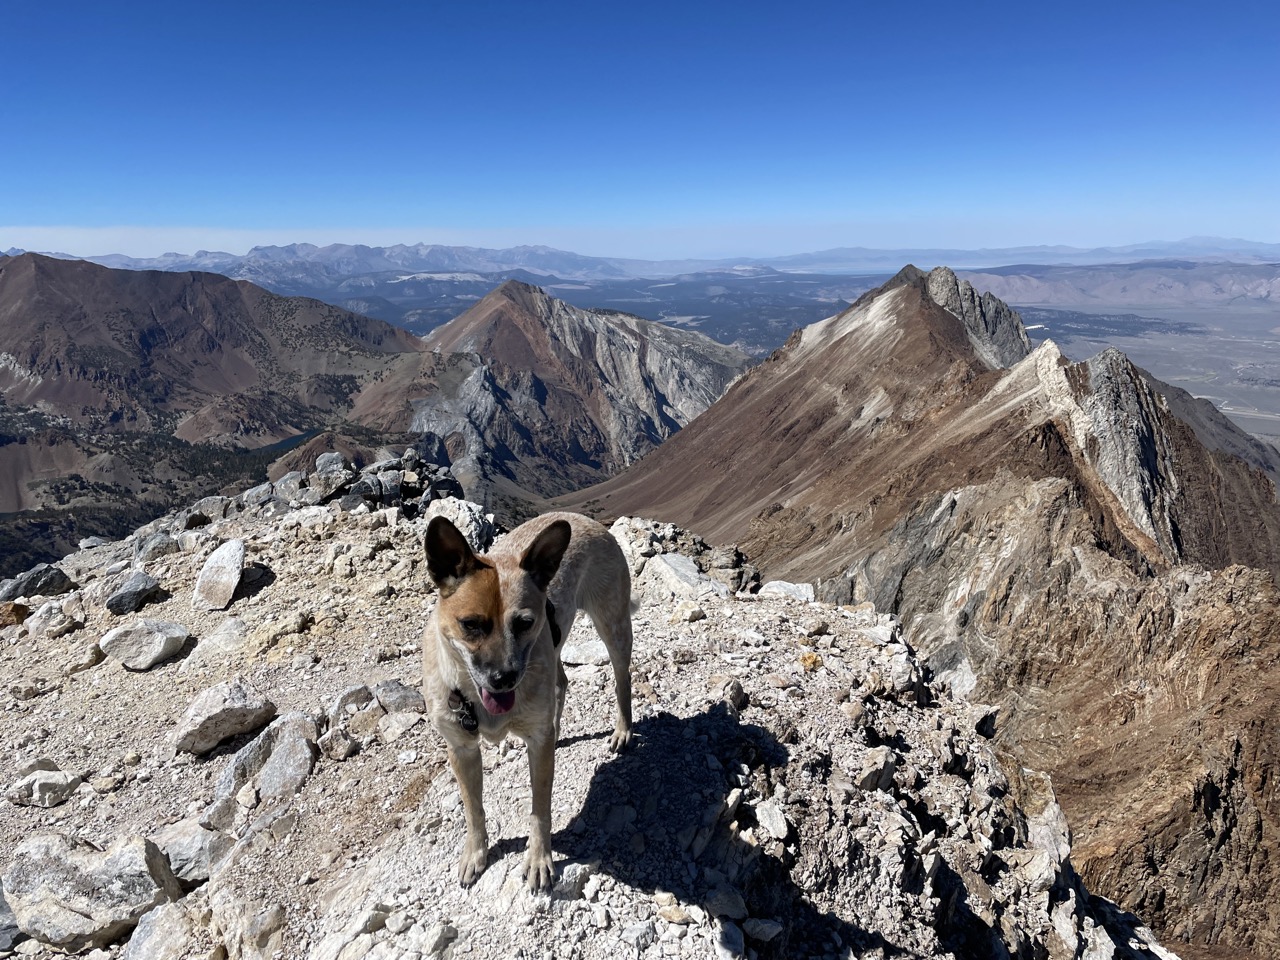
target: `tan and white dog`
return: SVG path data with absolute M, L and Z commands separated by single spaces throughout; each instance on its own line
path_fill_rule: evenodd
M 630 663 L 632 640 L 629 567 L 619 545 L 604 526 L 584 516 L 555 512 L 528 521 L 509 534 L 488 554 L 476 555 L 454 524 L 440 516 L 429 523 L 425 543 L 429 570 L 440 594 L 423 641 L 424 694 L 434 723 L 447 742 L 449 760 L 461 791 L 468 831 L 458 871 L 462 885 L 471 885 L 487 866 L 488 840 L 482 797 L 483 771 L 478 738 L 498 741 L 510 732 L 528 744 L 533 810 L 523 874 L 530 890 L 545 890 L 552 884 L 551 799 L 555 751 L 567 685 L 559 649 L 579 609 L 586 611 L 610 653 L 617 700 L 616 722 L 610 745 L 617 752 L 631 739 L 631 700 Z

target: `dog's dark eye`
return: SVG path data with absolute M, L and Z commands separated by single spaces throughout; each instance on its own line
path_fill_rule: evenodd
M 522 633 L 527 631 L 532 628 L 535 622 L 535 618 L 532 614 L 522 613 L 512 618 L 511 625 L 513 632 Z
M 484 618 L 476 617 L 467 617 L 458 621 L 460 627 L 466 632 L 473 635 L 483 634 L 488 632 L 488 623 Z

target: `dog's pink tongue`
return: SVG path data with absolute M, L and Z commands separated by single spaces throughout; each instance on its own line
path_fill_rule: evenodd
M 500 693 L 494 693 L 482 688 L 480 692 L 483 706 L 492 715 L 504 714 L 513 708 L 516 694 L 514 690 Z

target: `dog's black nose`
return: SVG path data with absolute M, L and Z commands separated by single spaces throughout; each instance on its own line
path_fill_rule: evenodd
M 490 671 L 491 684 L 490 689 L 499 692 L 511 689 L 515 686 L 520 677 L 520 672 L 517 670 L 509 670 L 505 671 Z

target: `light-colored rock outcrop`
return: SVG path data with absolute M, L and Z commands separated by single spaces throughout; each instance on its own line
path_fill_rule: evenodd
M 4 874 L 4 893 L 22 931 L 44 943 L 73 952 L 110 944 L 124 937 L 149 909 L 182 896 L 166 861 L 154 844 L 139 837 L 123 837 L 102 851 L 87 843 L 56 833 L 33 836 L 17 847 Z

